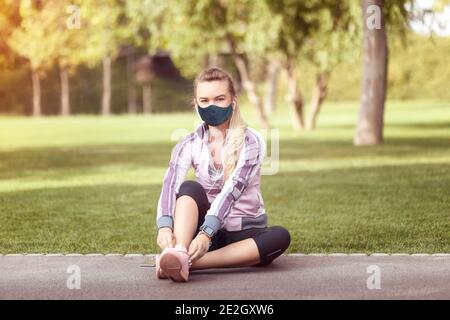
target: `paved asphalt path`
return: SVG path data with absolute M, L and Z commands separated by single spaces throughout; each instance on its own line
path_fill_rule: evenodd
M 283 255 L 267 267 L 254 267 L 197 271 L 191 273 L 189 283 L 176 283 L 169 280 L 158 280 L 154 278 L 153 256 L 119 256 L 0 256 L 0 299 L 221 299 L 390 299 L 450 299 L 450 256 L 337 256 Z

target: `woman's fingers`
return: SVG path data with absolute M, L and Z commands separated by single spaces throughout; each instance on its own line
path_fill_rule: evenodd
M 195 261 L 197 259 L 201 249 L 199 244 L 196 241 L 194 244 L 193 242 L 193 247 L 189 254 L 190 256 L 191 261 Z
M 170 247 L 169 248 L 173 247 L 172 242 L 172 237 L 171 235 L 167 235 L 165 238 L 166 247 Z
M 209 247 L 209 242 L 206 246 L 203 240 L 199 238 L 195 238 L 191 243 L 189 247 L 189 251 L 188 251 L 190 258 L 191 262 L 193 262 L 198 259 L 199 259 L 208 251 Z
M 191 258 L 191 260 L 193 256 L 197 250 L 197 244 L 194 242 L 192 242 L 189 249 L 189 255 Z
M 162 235 L 158 237 L 158 241 L 157 242 L 161 249 L 163 250 L 168 247 L 173 247 L 173 237 L 169 235 Z
M 158 230 L 157 242 L 161 249 L 163 250 L 168 247 L 174 247 L 175 237 L 171 229 L 166 227 L 164 227 Z
M 193 242 L 191 242 L 189 246 L 188 251 L 189 256 L 191 256 L 191 255 L 193 251 Z
M 162 246 L 163 251 L 166 247 L 167 249 L 168 244 L 166 238 L 163 238 L 162 242 L 163 248 Z
M 162 249 L 163 245 L 162 244 L 162 240 L 160 236 L 157 237 L 157 242 L 158 246 Z
M 206 252 L 208 250 L 200 245 L 197 245 L 195 251 L 191 257 L 191 261 L 196 261 L 194 260 L 200 259 Z
M 196 261 L 198 257 L 198 251 L 196 251 L 190 259 L 192 262 Z
M 205 253 L 203 250 L 199 249 L 196 253 L 194 257 L 190 260 L 195 261 L 201 258 Z

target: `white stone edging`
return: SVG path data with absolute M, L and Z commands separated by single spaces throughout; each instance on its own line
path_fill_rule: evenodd
M 362 253 L 291 253 L 287 254 L 282 254 L 286 256 L 297 257 L 356 257 L 360 256 L 385 257 L 389 256 L 398 257 L 404 257 L 408 256 L 413 257 L 450 257 L 450 253 L 414 253 L 410 254 L 406 253 L 374 253 L 370 254 Z M 46 254 L 38 253 L 14 253 L 12 254 L 0 254 L 0 257 L 123 257 L 127 258 L 144 257 L 152 257 L 158 254 L 155 253 L 153 254 L 145 253 L 147 254 L 139 253 L 130 253 L 126 254 L 116 253 L 110 253 L 106 254 L 98 253 L 87 253 L 89 254 L 71 253 L 66 254 L 58 253 L 50 253 Z

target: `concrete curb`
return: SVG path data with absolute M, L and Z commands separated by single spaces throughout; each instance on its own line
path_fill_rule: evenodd
M 333 257 L 350 257 L 365 256 L 380 257 L 393 256 L 400 257 L 404 256 L 419 257 L 450 257 L 450 253 L 415 253 L 411 254 L 403 253 L 374 253 L 370 254 L 362 253 L 291 253 L 287 254 L 284 254 L 284 256 L 298 257 L 326 257 L 324 256 Z M 89 254 L 71 253 L 66 254 L 58 253 L 50 253 L 46 254 L 36 253 L 16 253 L 12 254 L 0 254 L 0 257 L 122 257 L 126 258 L 145 257 L 152 257 L 158 255 L 155 253 L 145 253 L 147 254 L 139 253 L 129 253 L 125 254 L 117 253 L 109 253 L 105 254 L 99 253 L 87 253 Z

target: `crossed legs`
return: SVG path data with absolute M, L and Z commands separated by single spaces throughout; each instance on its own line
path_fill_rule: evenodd
M 199 259 L 192 263 L 191 270 L 215 268 L 237 267 L 254 265 L 260 262 L 260 257 L 257 245 L 254 239 L 248 238 L 223 247 L 219 249 L 208 252 Z M 198 217 L 199 213 L 197 204 L 193 198 L 187 195 L 182 195 L 177 199 L 174 220 L 174 235 L 177 243 L 188 249 L 191 242 L 194 237 L 198 222 Z

